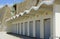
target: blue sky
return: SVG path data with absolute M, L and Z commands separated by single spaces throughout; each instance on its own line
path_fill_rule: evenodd
M 0 8 L 7 4 L 10 6 L 16 3 L 19 3 L 24 1 L 22 0 L 0 0 Z

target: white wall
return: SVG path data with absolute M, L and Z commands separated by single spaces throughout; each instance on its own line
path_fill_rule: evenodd
M 56 39 L 59 37 L 60 37 L 60 5 L 55 5 L 54 7 L 55 19 L 55 33 Z
M 14 22 L 13 23 L 13 24 L 22 23 L 28 22 L 28 37 L 29 35 L 29 22 L 32 21 L 33 21 L 33 25 L 34 23 L 33 28 L 33 37 L 36 37 L 35 32 L 35 22 L 36 20 L 40 20 L 40 24 L 41 22 L 40 27 L 40 37 L 43 38 L 44 38 L 44 19 L 51 18 L 52 19 L 52 13 L 47 13 L 47 16 L 46 13 L 43 13 L 43 15 L 39 14 L 39 16 L 33 16 L 32 18 L 32 16 L 26 19 L 20 21 Z M 51 29 L 52 27 L 52 22 L 51 24 Z M 52 28 L 51 31 L 52 33 Z M 24 31 L 24 29 L 22 30 Z M 51 20 L 51 21 L 52 21 L 53 20 Z M 26 32 L 24 32 L 24 33 L 25 33 Z
M 55 24 L 56 32 L 56 36 L 60 36 L 60 13 L 56 12 L 55 15 Z
M 29 36 L 29 22 L 32 21 L 33 21 L 33 25 L 34 23 L 33 28 L 33 37 L 37 37 L 36 36 L 35 32 L 36 34 L 35 29 L 35 22 L 36 20 L 40 20 L 40 24 L 41 22 L 40 27 L 40 37 L 43 38 L 44 38 L 44 19 L 46 19 L 51 18 L 51 35 L 52 33 L 52 24 L 53 20 L 52 22 L 52 15 L 53 17 L 52 11 L 48 10 L 44 11 L 46 9 L 44 9 L 40 12 L 41 9 L 40 9 L 37 11 L 31 10 L 33 11 L 29 13 L 32 13 L 28 15 L 30 16 L 27 15 L 26 17 L 22 16 L 24 18 L 18 17 L 20 18 L 13 21 L 12 20 L 12 24 L 23 23 L 28 22 L 28 31 L 27 35 Z M 22 33 L 24 34 L 26 32 Z M 15 26 L 14 29 L 15 31 Z M 24 29 L 22 30 L 24 31 Z M 43 11 L 43 12 L 42 13 L 42 11 Z M 36 15 L 36 13 L 37 13 L 37 14 Z M 28 16 L 28 17 L 27 18 L 27 16 Z

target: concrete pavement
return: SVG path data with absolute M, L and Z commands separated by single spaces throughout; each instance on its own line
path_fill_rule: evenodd
M 24 36 L 19 36 L 18 35 L 14 36 L 16 35 L 6 34 L 6 32 L 0 32 L 0 39 L 34 39 L 36 38 L 32 38 Z

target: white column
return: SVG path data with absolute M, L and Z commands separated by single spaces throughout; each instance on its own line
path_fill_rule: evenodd
M 33 37 L 35 37 L 35 19 L 33 22 Z
M 20 24 L 20 35 L 21 33 L 21 22 Z
M 57 13 L 56 11 L 55 16 L 55 29 L 56 37 L 60 37 L 60 17 L 59 19 L 60 13 Z
M 51 25 L 50 29 L 51 33 L 50 31 L 51 37 L 50 35 L 49 39 L 53 39 L 53 35 L 54 37 L 53 33 L 54 35 L 53 31 L 54 33 L 54 27 L 56 27 L 52 24 L 54 24 L 53 21 L 54 21 L 52 16 L 51 21 L 50 27 Z
M 24 21 L 23 24 L 23 35 L 25 35 L 25 30 Z
M 27 35 L 29 36 L 29 20 L 28 22 L 28 27 L 27 25 L 28 33 Z
M 40 21 L 40 37 L 43 38 L 44 38 L 44 24 L 43 20 L 45 20 L 41 18 Z
M 57 39 L 59 38 L 60 36 L 60 5 L 59 4 L 55 4 L 53 8 L 54 8 L 53 11 L 53 39 Z M 58 37 L 58 38 L 57 38 L 57 37 Z
M 16 24 L 17 28 L 17 35 L 18 33 L 18 23 Z

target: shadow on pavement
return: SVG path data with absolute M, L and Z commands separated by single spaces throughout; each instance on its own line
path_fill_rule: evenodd
M 36 38 L 23 35 L 21 35 L 13 33 L 8 33 L 6 34 L 12 35 L 18 37 L 22 39 L 38 39 Z

